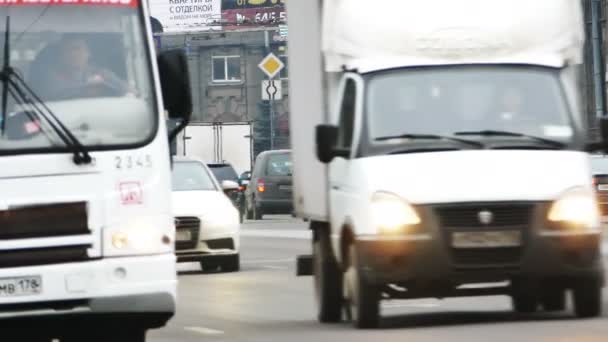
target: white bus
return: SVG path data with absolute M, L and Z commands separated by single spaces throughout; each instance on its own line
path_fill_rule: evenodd
M 155 55 L 147 4 L 138 0 L 0 0 L 0 26 L 4 31 L 1 41 L 0 114 L 0 287 L 0 322 L 16 331 L 5 336 L 19 336 L 18 340 L 49 341 L 54 338 L 93 341 L 145 341 L 146 330 L 163 326 L 175 314 L 177 277 L 174 250 L 174 223 L 171 211 L 170 158 L 168 135 L 175 136 L 177 131 L 167 133 L 166 119 L 180 119 L 185 127 L 191 112 L 191 99 L 185 55 L 180 51 L 168 51 Z

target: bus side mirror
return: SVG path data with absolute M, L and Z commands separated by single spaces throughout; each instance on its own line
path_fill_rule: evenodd
M 165 108 L 168 112 L 169 118 L 180 121 L 178 127 L 171 131 L 169 137 L 171 142 L 175 138 L 180 131 L 189 123 L 193 108 L 188 66 L 186 55 L 181 49 L 162 51 L 157 58 L 158 69 L 161 83 L 162 95 Z
M 605 114 L 604 116 L 599 119 L 599 126 L 601 137 L 602 143 L 607 146 L 608 146 L 608 114 Z

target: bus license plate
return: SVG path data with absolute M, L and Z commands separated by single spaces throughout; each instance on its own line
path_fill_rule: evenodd
M 28 277 L 8 278 L 0 279 L 0 297 L 11 297 L 28 296 L 37 295 L 42 293 L 42 280 L 40 276 L 26 276 Z
M 457 232 L 452 234 L 452 246 L 455 248 L 501 248 L 518 247 L 522 245 L 521 231 L 487 231 L 485 232 Z
M 178 230 L 176 233 L 176 240 L 179 241 L 190 241 L 191 239 L 191 232 L 188 230 Z

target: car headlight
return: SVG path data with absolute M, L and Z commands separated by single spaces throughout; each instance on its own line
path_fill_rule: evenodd
M 399 196 L 385 192 L 377 192 L 372 196 L 371 209 L 372 218 L 374 226 L 379 234 L 388 233 L 403 233 L 407 232 L 408 227 L 419 224 L 421 220 L 413 207 Z
M 570 224 L 587 228 L 599 227 L 600 223 L 600 216 L 595 194 L 582 188 L 577 188 L 568 191 L 552 204 L 551 208 L 548 215 L 548 219 L 552 222 Z

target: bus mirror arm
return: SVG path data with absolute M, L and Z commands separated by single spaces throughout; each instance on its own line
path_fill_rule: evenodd
M 181 131 L 185 129 L 185 127 L 189 124 L 190 120 L 180 120 L 177 126 L 175 127 L 171 127 L 169 130 L 168 139 L 169 137 L 169 142 L 173 142 Z

